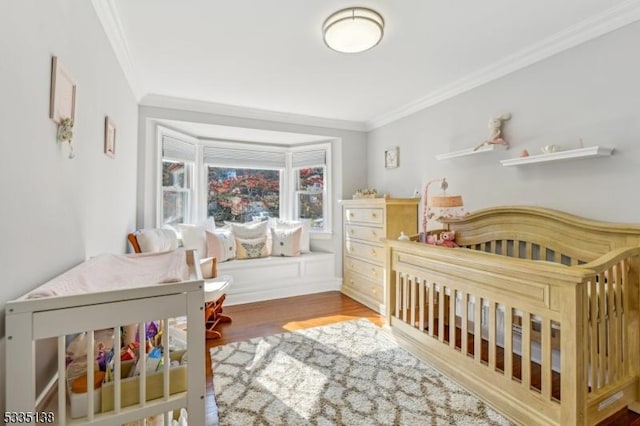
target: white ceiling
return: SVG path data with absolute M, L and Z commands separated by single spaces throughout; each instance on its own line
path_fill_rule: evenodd
M 144 105 L 193 101 L 201 105 L 210 103 L 221 108 L 293 117 L 307 116 L 353 123 L 367 129 L 373 128 L 475 87 L 561 51 L 640 19 L 640 1 L 588 0 L 483 0 L 436 1 L 432 0 L 362 0 L 355 2 L 336 0 L 134 0 L 94 0 L 94 5 L 136 94 Z M 339 9 L 354 5 L 374 8 L 384 17 L 386 25 L 383 41 L 371 51 L 353 55 L 339 54 L 327 48 L 322 41 L 321 26 L 326 16 Z

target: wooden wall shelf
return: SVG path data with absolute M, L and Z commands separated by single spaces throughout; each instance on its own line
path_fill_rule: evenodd
M 481 147 L 476 150 L 472 148 L 462 150 L 443 154 L 436 155 L 436 160 L 442 160 L 460 157 L 474 155 L 483 153 L 490 152 L 497 150 L 504 150 L 508 148 L 508 146 L 504 145 L 490 144 L 492 145 L 486 145 Z
M 580 159 L 600 157 L 611 156 L 614 148 L 610 148 L 598 146 L 593 146 L 591 147 L 581 148 L 562 151 L 547 154 L 533 155 L 532 156 L 501 160 L 501 164 L 504 166 L 517 166 L 529 164 L 556 161 L 564 161 L 574 159 Z

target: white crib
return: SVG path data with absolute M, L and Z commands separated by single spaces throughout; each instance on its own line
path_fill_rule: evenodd
M 188 279 L 180 282 L 140 286 L 131 288 L 61 296 L 30 299 L 25 296 L 6 304 L 6 410 L 10 413 L 25 413 L 23 420 L 40 413 L 41 418 L 62 425 L 72 424 L 109 425 L 123 424 L 163 413 L 165 424 L 170 424 L 172 413 L 183 408 L 187 409 L 190 425 L 205 425 L 205 347 L 204 343 L 203 282 L 199 268 L 194 268 L 194 256 L 190 253 L 186 258 L 189 266 Z M 88 384 L 86 395 L 82 400 L 85 417 L 72 419 L 65 363 L 67 336 L 87 332 L 87 360 L 94 360 L 94 334 L 96 330 L 113 329 L 115 343 L 121 339 L 120 326 L 138 324 L 140 336 L 145 336 L 145 325 L 151 321 L 160 321 L 164 330 L 168 330 L 169 319 L 186 315 L 188 360 L 180 391 L 176 391 L 174 370 L 168 349 L 164 351 L 163 367 L 155 375 L 155 381 L 150 381 L 148 374 L 145 380 L 120 378 L 123 364 L 120 360 L 120 344 L 114 344 L 114 378 L 109 390 L 113 397 L 108 410 L 100 406 L 101 397 L 95 393 L 102 391 Z M 37 403 L 42 400 L 42 395 L 36 395 L 35 354 L 36 340 L 57 338 L 57 405 L 48 417 Z M 87 378 L 94 377 L 94 363 L 87 361 Z M 162 333 L 162 347 L 169 348 L 169 333 Z M 145 357 L 140 356 L 140 371 L 146 372 Z M 25 423 L 37 423 L 34 416 L 32 420 Z M 158 385 L 152 389 L 150 383 Z M 130 395 L 133 388 L 136 395 Z M 131 386 L 132 379 L 136 386 Z

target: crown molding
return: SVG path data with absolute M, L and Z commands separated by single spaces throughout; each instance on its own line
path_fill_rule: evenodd
M 145 106 L 175 109 L 213 114 L 238 118 L 242 118 L 268 121 L 333 129 L 337 129 L 353 131 L 366 131 L 365 123 L 363 122 L 333 119 L 288 113 L 238 106 L 208 102 L 199 100 L 180 98 L 156 94 L 147 94 L 139 102 L 140 105 Z
M 520 51 L 453 82 L 417 100 L 370 120 L 365 123 L 367 132 L 410 115 L 514 72 L 559 53 L 640 20 L 640 0 L 627 0 L 616 6 L 576 24 Z
M 120 18 L 120 14 L 115 0 L 92 0 L 92 4 L 99 19 L 108 38 L 127 81 L 137 101 L 140 100 L 146 91 L 139 78 L 134 63 L 128 44 L 123 26 Z

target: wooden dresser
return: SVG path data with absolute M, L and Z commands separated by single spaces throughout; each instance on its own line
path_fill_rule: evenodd
M 343 200 L 343 279 L 342 292 L 350 297 L 382 314 L 386 314 L 386 302 L 384 293 L 385 273 L 385 247 L 382 239 L 397 239 L 402 231 L 408 235 L 417 234 L 417 214 L 419 199 L 389 199 L 377 198 L 373 199 Z

